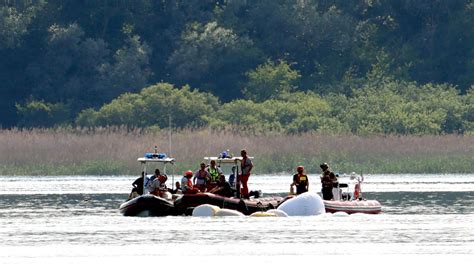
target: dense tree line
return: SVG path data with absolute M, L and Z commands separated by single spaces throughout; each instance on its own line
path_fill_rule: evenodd
M 290 0 L 202 0 L 72 1 L 50 0 L 26 1 L 2 0 L 0 6 L 0 126 L 45 127 L 60 125 L 115 125 L 164 127 L 172 113 L 175 127 L 200 127 L 210 125 L 214 127 L 243 126 L 254 129 L 296 132 L 315 130 L 327 132 L 380 133 L 460 133 L 473 131 L 474 25 L 474 3 L 469 0 Z

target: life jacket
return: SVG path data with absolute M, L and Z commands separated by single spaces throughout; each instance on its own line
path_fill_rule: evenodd
M 250 162 L 247 162 L 248 159 L 249 161 L 248 157 L 241 159 L 241 173 L 244 174 L 244 171 L 246 175 L 248 173 L 247 168 L 251 166 L 251 159 Z
M 331 187 L 331 189 L 333 184 L 331 179 L 330 179 L 329 175 L 324 175 L 321 177 L 321 181 L 323 188 L 327 188 Z
M 298 174 L 296 175 L 297 177 L 297 183 L 301 183 L 306 184 L 304 183 L 308 181 L 308 179 L 307 175 L 303 174 Z
M 209 167 L 208 170 L 209 173 L 211 177 L 210 176 L 210 181 L 212 182 L 216 182 L 218 181 L 219 173 L 218 169 L 216 168 Z
M 208 172 L 205 170 L 199 170 L 198 173 L 197 178 L 202 180 L 206 180 Z

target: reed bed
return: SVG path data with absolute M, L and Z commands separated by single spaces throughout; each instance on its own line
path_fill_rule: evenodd
M 291 135 L 277 133 L 257 134 L 239 133 L 207 130 L 183 130 L 171 132 L 171 155 L 177 159 L 176 174 L 188 169 L 196 169 L 205 156 L 216 156 L 224 150 L 229 149 L 235 154 L 239 154 L 242 148 L 247 149 L 250 156 L 254 156 L 255 173 L 291 173 L 297 165 L 304 165 L 309 173 L 319 173 L 319 163 L 328 162 L 333 170 L 341 172 L 354 171 L 368 173 L 474 173 L 474 136 L 447 135 L 441 136 L 383 136 L 327 135 L 315 133 Z M 68 129 L 0 130 L 0 175 L 100 175 L 139 174 L 140 166 L 135 160 L 146 152 L 152 152 L 155 144 L 161 152 L 170 153 L 169 132 L 165 130 L 158 131 L 132 130 L 121 128 L 91 129 Z

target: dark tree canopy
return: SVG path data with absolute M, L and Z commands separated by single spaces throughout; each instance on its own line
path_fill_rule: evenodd
M 189 123 L 181 122 L 182 127 L 205 125 L 221 126 L 264 121 L 258 125 L 278 129 L 286 127 L 293 132 L 330 129 L 345 132 L 368 133 L 450 133 L 472 131 L 472 95 L 474 72 L 474 3 L 470 0 L 357 0 L 353 1 L 337 0 L 191 0 L 81 1 L 42 0 L 38 1 L 1 1 L 0 9 L 0 127 L 24 127 L 86 124 L 90 125 L 111 124 L 138 126 L 163 124 L 152 119 L 141 123 L 128 115 L 122 119 L 110 111 L 146 100 L 143 89 L 178 89 L 183 93 L 190 90 L 208 93 L 212 104 L 199 116 L 190 116 Z M 221 108 L 231 111 L 241 108 L 255 112 L 236 119 Z M 430 107 L 433 100 L 422 100 L 418 96 L 429 98 L 443 97 L 450 102 L 441 102 L 438 109 Z M 306 106 L 317 114 L 307 114 L 288 106 Z M 195 104 L 188 104 L 191 110 L 200 110 Z M 382 106 L 384 102 L 404 105 Z M 219 112 L 220 117 L 211 117 L 212 112 Z M 289 94 L 306 100 L 291 99 Z

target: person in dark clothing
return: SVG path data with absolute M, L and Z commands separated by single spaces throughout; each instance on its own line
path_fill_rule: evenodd
M 323 173 L 321 177 L 322 189 L 323 199 L 325 200 L 329 200 L 333 199 L 333 192 L 332 194 L 333 184 L 332 180 L 330 177 L 330 173 L 329 166 L 326 164 L 328 163 L 324 163 L 320 165 L 320 167 L 323 171 Z
M 220 175 L 219 178 L 219 182 L 217 183 L 217 187 L 216 187 L 209 192 L 216 194 L 217 195 L 218 195 L 226 197 L 232 197 L 234 194 L 234 190 L 232 189 L 230 184 L 226 180 L 224 175 Z
M 132 184 L 133 187 L 131 192 L 129 196 L 129 199 L 133 198 L 139 195 L 143 195 L 144 179 L 144 172 L 142 172 L 141 175 L 141 177 L 137 178 Z M 134 194 L 135 193 L 137 194 Z
M 308 191 L 309 182 L 308 178 L 306 174 L 304 174 L 304 167 L 302 166 L 298 166 L 297 168 L 297 172 L 293 177 L 293 181 L 291 185 L 290 184 L 291 187 L 296 186 L 296 194 L 298 195 Z
M 182 190 L 181 185 L 179 181 L 178 180 L 175 184 L 176 189 L 173 189 L 169 188 L 168 191 L 172 194 L 181 194 L 182 192 Z

